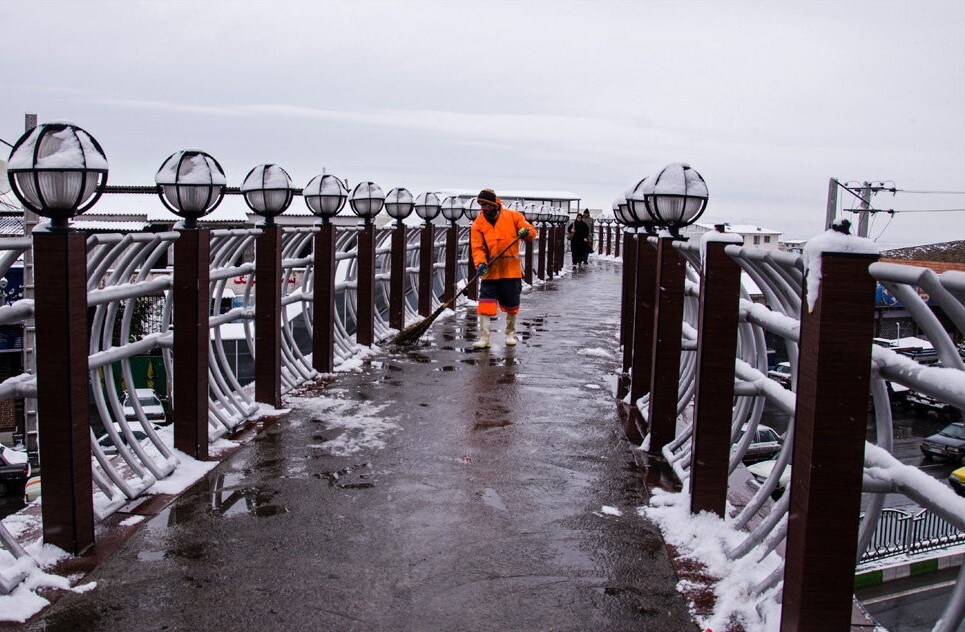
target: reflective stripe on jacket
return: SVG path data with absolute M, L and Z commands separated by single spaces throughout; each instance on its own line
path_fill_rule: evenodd
M 520 229 L 527 228 L 530 234 L 524 240 L 531 242 L 535 239 L 536 228 L 528 223 L 522 213 L 501 206 L 495 225 L 491 224 L 481 212 L 473 222 L 470 233 L 470 239 L 473 262 L 478 267 L 481 263 L 488 262 L 491 268 L 482 280 L 492 280 L 508 278 L 523 278 L 519 252 L 519 243 L 514 244 L 498 261 L 491 261 L 516 238 Z

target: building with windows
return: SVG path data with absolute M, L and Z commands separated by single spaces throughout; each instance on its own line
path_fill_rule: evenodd
M 751 246 L 767 250 L 779 250 L 782 232 L 753 225 L 743 225 L 724 223 L 725 232 L 740 235 L 745 246 Z M 702 223 L 696 223 L 681 230 L 683 236 L 689 238 L 700 238 L 705 232 L 716 230 L 716 224 Z

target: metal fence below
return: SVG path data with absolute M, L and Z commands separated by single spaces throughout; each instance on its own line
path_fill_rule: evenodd
M 965 533 L 939 516 L 924 508 L 916 513 L 899 509 L 889 508 L 883 509 L 874 533 L 860 560 L 861 564 L 900 555 L 910 555 L 932 550 L 936 550 L 965 543 Z

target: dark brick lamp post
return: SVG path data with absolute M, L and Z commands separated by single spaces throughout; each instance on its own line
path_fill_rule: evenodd
M 44 499 L 42 507 L 44 541 L 76 555 L 85 552 L 94 542 L 94 524 L 90 443 L 88 381 L 86 239 L 84 233 L 70 229 L 68 220 L 86 211 L 96 202 L 107 181 L 108 161 L 98 142 L 83 129 L 68 123 L 47 123 L 29 130 L 13 146 L 8 162 L 8 178 L 13 192 L 26 209 L 50 219 L 50 225 L 37 227 L 32 234 L 34 245 L 36 299 L 35 304 L 39 447 L 43 471 Z
M 441 206 L 441 212 L 443 216 L 449 223 L 446 236 L 444 267 L 443 302 L 447 302 L 455 296 L 456 274 L 458 239 L 458 230 L 457 223 L 464 213 L 464 204 L 456 195 L 445 198 Z
M 416 197 L 415 204 L 415 212 L 424 222 L 420 235 L 420 256 L 418 298 L 419 302 L 418 309 L 420 316 L 428 317 L 433 311 L 432 302 L 434 279 L 434 228 L 432 221 L 441 213 L 441 202 L 437 194 L 430 192 L 425 192 Z
M 407 254 L 407 231 L 403 221 L 414 211 L 414 198 L 410 191 L 404 188 L 394 188 L 386 195 L 385 206 L 387 214 L 396 221 L 391 240 L 390 292 L 389 311 L 389 327 L 398 330 L 404 329 L 405 324 L 405 299 L 407 280 L 406 270 Z
M 473 196 L 464 203 L 463 212 L 470 225 L 475 221 L 481 211 L 481 207 L 478 202 L 478 198 Z M 473 262 L 471 243 L 468 249 L 467 264 L 467 278 L 473 279 L 476 267 Z M 474 301 L 478 299 L 478 281 L 474 281 L 467 292 L 467 298 Z M 518 207 L 519 202 L 514 202 L 510 208 Z M 531 277 L 527 280 L 531 284 Z
M 334 175 L 326 174 L 313 177 L 303 190 L 302 195 L 309 210 L 321 220 L 315 237 L 314 250 L 313 327 L 313 369 L 321 373 L 330 373 L 334 370 L 335 314 L 336 230 L 331 221 L 345 205 L 348 193 L 342 181 Z
M 264 219 L 261 232 L 256 241 L 256 279 L 257 283 L 255 297 L 256 316 L 255 329 L 255 400 L 277 408 L 281 408 L 281 300 L 283 276 L 281 251 L 282 231 L 274 222 L 274 218 L 282 213 L 290 206 L 296 191 L 289 174 L 280 166 L 272 164 L 263 164 L 255 167 L 247 174 L 240 189 L 249 208 Z
M 372 182 L 361 182 L 354 187 L 349 199 L 349 203 L 354 213 L 362 219 L 363 226 L 358 235 L 356 260 L 358 269 L 356 295 L 356 341 L 359 345 L 370 346 L 375 342 L 374 320 L 375 252 L 375 228 L 372 220 L 377 216 L 384 206 L 385 195 L 379 186 Z
M 164 161 L 155 176 L 159 198 L 166 208 L 184 220 L 174 227 L 181 233 L 174 245 L 174 269 L 172 294 L 174 309 L 174 344 L 178 351 L 174 356 L 173 404 L 174 420 L 174 448 L 202 461 L 208 457 L 208 378 L 210 295 L 209 277 L 210 265 L 210 229 L 198 227 L 198 220 L 212 211 L 222 202 L 225 193 L 226 179 L 221 165 L 209 154 L 196 150 L 183 150 L 173 154 Z

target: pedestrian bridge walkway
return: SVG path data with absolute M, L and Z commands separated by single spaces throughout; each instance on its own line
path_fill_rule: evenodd
M 621 366 L 618 342 L 622 266 L 602 257 L 586 268 L 524 292 L 516 348 L 504 346 L 500 321 L 495 325 L 491 350 L 470 351 L 477 327 L 472 309 L 439 320 L 420 343 L 410 348 L 385 347 L 356 370 L 342 372 L 285 397 L 288 414 L 272 423 L 165 508 L 154 502 L 135 502 L 117 512 L 114 522 L 132 524 L 140 514 L 149 518 L 81 582 L 97 582 L 88 593 L 68 593 L 22 628 L 32 630 L 567 630 L 695 630 L 658 528 L 636 513 L 649 497 L 618 416 L 613 381 Z

